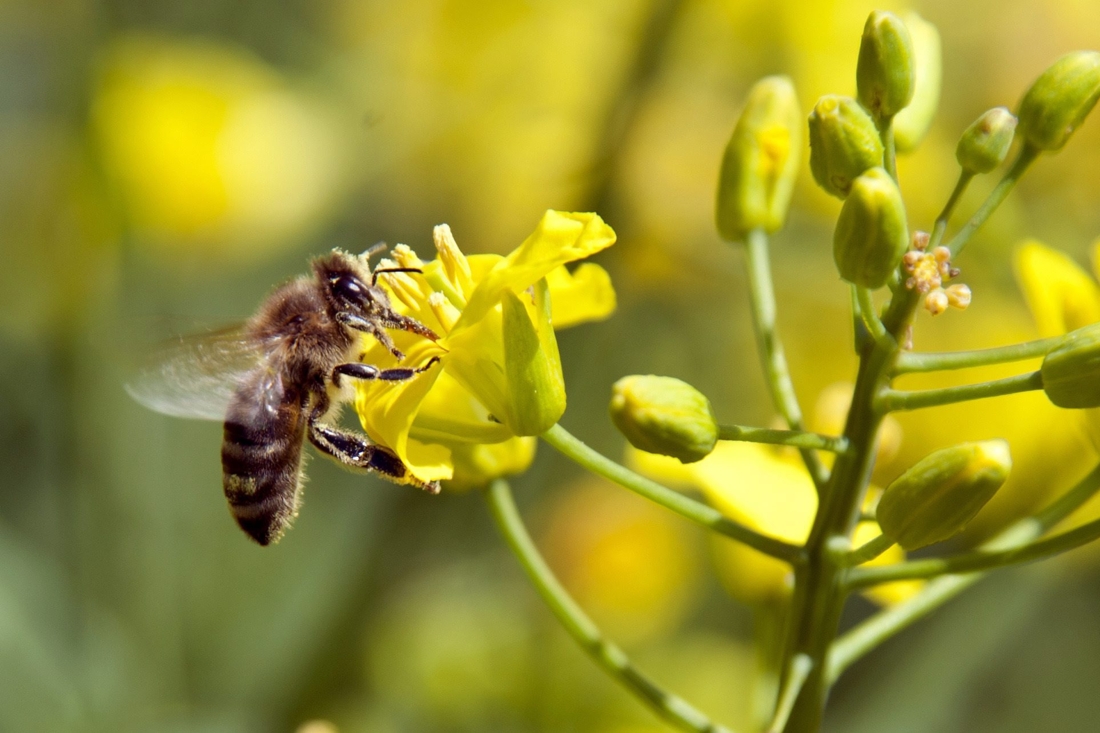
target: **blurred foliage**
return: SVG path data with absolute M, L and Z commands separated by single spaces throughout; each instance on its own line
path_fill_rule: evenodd
M 564 423 L 607 454 L 623 450 L 605 414 L 610 385 L 624 373 L 659 373 L 684 378 L 707 393 L 721 421 L 766 425 L 773 418 L 754 353 L 738 253 L 720 243 L 712 223 L 713 187 L 737 107 L 752 82 L 766 73 L 790 74 L 805 110 L 824 92 L 852 93 L 859 29 L 873 2 L 638 0 L 480 3 L 470 0 L 173 2 L 141 0 L 0 2 L 0 678 L 0 730 L 27 731 L 425 731 L 658 731 L 654 718 L 591 666 L 525 586 L 475 496 L 426 496 L 312 461 L 302 518 L 279 547 L 254 548 L 229 520 L 219 486 L 219 427 L 166 420 L 131 403 L 121 388 L 129 367 L 154 341 L 179 331 L 243 318 L 274 283 L 303 271 L 308 255 L 402 240 L 429 257 L 432 225 L 448 221 L 468 252 L 505 252 L 522 239 L 546 208 L 598 211 L 619 232 L 619 245 L 596 259 L 612 273 L 621 305 L 614 319 L 563 333 L 559 341 L 570 400 Z M 1007 574 L 893 642 L 843 679 L 829 730 L 1086 731 L 1095 729 L 1100 577 L 1084 552 L 1073 561 Z M 733 727 L 750 728 L 760 676 L 752 639 L 768 633 L 758 617 L 725 595 L 696 531 L 612 486 L 575 476 L 543 449 L 516 489 L 553 566 L 596 618 L 660 680 Z M 945 51 L 941 109 L 923 146 L 898 166 L 912 222 L 927 228 L 954 183 L 956 137 L 983 109 L 1014 105 L 1029 81 L 1062 51 L 1096 44 L 1100 4 L 1078 0 L 922 1 L 912 7 L 939 27 Z M 1038 332 L 1012 276 L 1012 247 L 1033 235 L 1087 269 L 1087 245 L 1100 233 L 1100 124 L 1093 118 L 1077 134 L 1070 153 L 1043 159 L 959 262 L 976 297 L 968 312 L 917 321 L 917 349 L 979 348 L 1032 337 Z M 1010 439 L 1017 471 L 962 541 L 974 542 L 1072 482 L 1095 454 L 1079 422 L 1030 394 L 900 416 L 900 445 L 877 468 L 880 485 L 934 449 L 963 440 Z M 853 372 L 846 289 L 833 273 L 828 243 L 839 203 L 817 190 L 805 169 L 796 184 L 792 222 L 773 247 L 781 318 L 797 386 L 805 404 Z M 992 182 L 978 181 L 962 206 L 966 214 Z M 941 377 L 913 375 L 904 386 L 934 386 Z

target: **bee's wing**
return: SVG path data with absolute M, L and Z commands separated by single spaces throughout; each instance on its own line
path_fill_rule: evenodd
M 171 416 L 222 421 L 232 398 L 244 380 L 269 361 L 270 355 L 264 343 L 248 338 L 240 326 L 211 333 L 175 339 L 159 349 L 125 386 L 128 393 L 138 402 L 152 410 Z

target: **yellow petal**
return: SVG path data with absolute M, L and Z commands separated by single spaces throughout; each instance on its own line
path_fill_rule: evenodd
M 440 364 L 406 382 L 357 381 L 355 406 L 365 431 L 373 441 L 394 451 L 414 476 L 424 481 L 430 481 L 451 478 L 450 450 L 444 446 L 426 444 L 409 438 L 409 432 L 422 402 L 443 371 Z M 411 365 L 425 364 L 433 356 L 440 355 L 442 349 L 436 344 L 421 337 L 407 345 L 395 337 L 407 355 L 404 364 Z M 378 345 L 371 344 L 363 359 L 382 368 L 396 366 L 396 359 Z M 407 338 L 404 334 L 394 334 L 398 337 Z
M 1018 281 L 1037 324 L 1040 334 L 1045 337 L 1061 334 L 1100 320 L 1100 289 L 1082 268 L 1067 255 L 1035 241 L 1029 241 L 1016 251 L 1014 264 Z
M 454 476 L 446 485 L 447 489 L 460 491 L 483 486 L 497 478 L 521 473 L 529 467 L 534 458 L 537 446 L 537 437 L 514 437 L 502 442 L 484 445 L 468 444 L 452 446 L 452 458 L 454 465 Z
M 505 288 L 518 293 L 533 285 L 558 266 L 583 258 L 602 250 L 614 243 L 615 233 L 598 215 L 589 213 L 564 213 L 551 210 L 546 212 L 535 231 L 514 251 L 497 264 L 476 286 L 455 329 L 460 330 L 479 321 L 498 304 Z
M 605 319 L 613 313 L 616 307 L 616 295 L 611 282 L 610 275 L 601 267 L 593 263 L 584 263 L 571 273 L 562 265 L 550 271 L 546 277 L 552 300 L 552 319 L 555 330 L 587 322 Z
M 463 443 L 478 444 L 488 444 L 499 443 L 512 437 L 512 433 L 500 422 L 492 420 L 487 409 L 445 369 L 421 403 L 410 432 L 410 437 L 428 443 L 459 444 Z

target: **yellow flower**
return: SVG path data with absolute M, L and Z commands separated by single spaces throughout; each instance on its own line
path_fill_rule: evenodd
M 339 180 L 339 159 L 331 115 L 311 100 L 289 88 L 276 71 L 242 49 L 209 41 L 184 41 L 145 36 L 115 41 L 103 58 L 93 98 L 93 127 L 105 168 L 116 187 L 133 228 L 149 243 L 166 249 L 181 245 L 220 255 L 242 255 L 275 243 L 292 242 L 330 206 Z
M 676 460 L 632 450 L 630 461 L 643 472 L 669 482 L 682 484 L 700 490 L 711 504 L 728 517 L 766 534 L 792 543 L 803 544 L 807 539 L 817 508 L 817 493 L 812 481 L 793 451 L 748 443 L 721 442 L 709 456 L 693 464 L 681 464 Z M 766 604 L 784 601 L 791 588 L 791 566 L 739 543 L 723 538 L 713 538 L 714 550 L 721 578 L 731 595 L 748 604 Z M 889 604 L 903 600 L 919 590 L 921 582 L 890 583 L 869 590 L 864 594 L 876 603 Z M 852 542 L 856 547 L 881 533 L 874 522 L 862 522 L 856 531 Z M 873 565 L 895 563 L 904 559 L 904 552 L 895 546 L 868 564 Z
M 534 437 L 554 424 L 565 410 L 565 390 L 554 329 L 607 317 L 615 308 L 615 295 L 606 271 L 588 262 L 571 273 L 563 266 L 604 249 L 615 242 L 615 233 L 595 214 L 548 211 L 532 234 L 510 255 L 463 255 L 446 225 L 437 226 L 433 235 L 439 258 L 425 264 L 403 244 L 394 249 L 393 260 L 380 263 L 378 270 L 392 267 L 415 268 L 421 272 L 383 275 L 398 310 L 422 322 L 441 336 L 437 343 L 402 331 L 393 338 L 406 356 L 402 364 L 416 367 L 438 356 L 440 365 L 404 383 L 360 382 L 357 388 L 356 410 L 369 437 L 395 451 L 417 478 L 426 481 L 454 479 L 458 486 L 481 484 L 495 477 L 523 471 L 534 456 Z M 387 369 L 398 362 L 385 347 L 368 337 L 361 360 Z
M 1071 257 L 1031 239 L 1019 248 L 1015 256 L 1016 275 L 1042 337 L 1059 335 L 1100 321 L 1100 286 Z M 1100 450 L 1100 408 L 1069 412 L 1068 415 L 1082 414 L 1090 440 Z M 1096 278 L 1100 278 L 1100 240 L 1096 240 L 1093 253 Z

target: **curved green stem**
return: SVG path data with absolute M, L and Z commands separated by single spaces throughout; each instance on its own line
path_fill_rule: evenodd
M 561 624 L 587 654 L 611 676 L 668 722 L 684 730 L 696 733 L 731 733 L 728 729 L 714 723 L 704 714 L 676 695 L 665 690 L 635 668 L 623 650 L 605 638 L 600 630 L 562 586 L 536 548 L 519 514 L 507 482 L 498 480 L 491 483 L 484 494 L 493 518 L 506 543 L 515 555 L 541 597 Z
M 941 353 L 901 353 L 893 370 L 894 374 L 953 370 L 1019 361 L 1044 356 L 1064 339 L 1064 336 L 1056 336 L 1023 343 L 979 350 Z
M 881 555 L 894 545 L 895 541 L 889 538 L 885 534 L 880 534 L 875 538 L 846 554 L 842 560 L 842 565 L 849 567 L 857 566 L 870 561 Z
M 759 551 L 787 562 L 796 562 L 802 553 L 801 547 L 762 534 L 725 516 L 715 509 L 644 477 L 611 460 L 594 450 L 572 435 L 559 424 L 542 434 L 542 439 L 579 465 L 718 533 L 739 541 Z
M 1040 151 L 1032 146 L 1025 144 L 1012 166 L 1005 174 L 978 210 L 955 236 L 946 245 L 951 252 L 953 257 L 957 256 L 977 231 L 993 213 L 1009 194 L 1023 174 L 1039 155 Z
M 964 170 L 960 174 L 958 181 L 943 209 L 935 222 L 929 241 L 928 249 L 932 249 L 941 243 L 951 216 L 974 175 Z
M 802 415 L 776 325 L 776 306 L 769 258 L 767 234 L 761 229 L 754 229 L 748 233 L 745 244 L 746 260 L 754 329 L 758 337 L 762 362 L 767 382 L 776 408 L 790 429 L 800 431 L 804 429 Z M 818 456 L 812 450 L 801 449 L 801 456 L 815 483 L 819 488 L 827 482 L 828 472 Z
M 827 667 L 827 680 L 834 681 L 853 663 L 887 639 L 933 611 L 983 577 L 982 573 L 974 572 L 969 574 L 943 576 L 930 581 L 916 596 L 880 612 L 839 637 L 830 648 Z M 981 549 L 987 551 L 999 551 L 1028 544 L 1051 529 L 1091 499 L 1100 489 L 1100 463 L 1072 488 L 1034 516 L 1020 520 L 983 545 Z
M 863 322 L 873 338 L 878 341 L 886 336 L 886 331 L 879 317 L 878 312 L 874 305 L 871 291 L 867 288 L 854 286 L 859 307 L 859 311 Z
M 719 425 L 719 440 L 750 442 L 781 445 L 799 448 L 821 450 L 836 453 L 845 452 L 848 442 L 842 437 L 828 436 L 809 432 L 752 427 L 735 425 Z
M 1042 377 L 1039 371 L 982 383 L 938 389 L 915 391 L 904 391 L 885 389 L 880 393 L 879 403 L 885 411 L 898 411 L 919 409 L 1040 389 L 1043 387 Z
M 879 132 L 884 151 L 883 158 L 883 167 L 895 182 L 899 183 L 896 166 L 896 149 L 892 118 L 879 127 Z
M 813 660 L 806 654 L 797 654 L 791 660 L 788 671 L 784 679 L 784 684 L 779 695 L 774 716 L 765 733 L 781 733 L 789 718 L 795 702 L 813 667 Z

